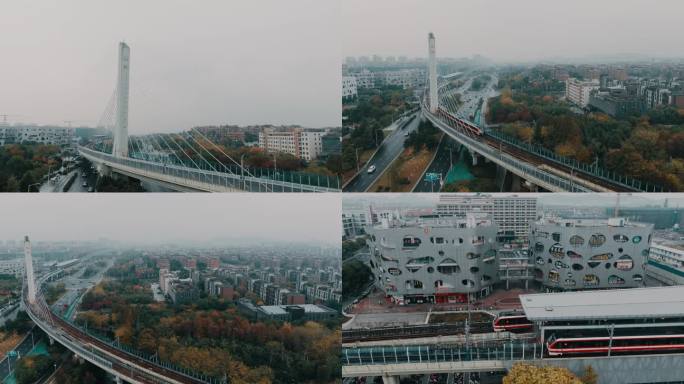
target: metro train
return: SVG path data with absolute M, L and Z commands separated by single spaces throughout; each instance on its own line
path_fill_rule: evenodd
M 533 330 L 533 323 L 528 320 L 525 315 L 504 315 L 502 316 L 498 316 L 493 322 L 493 328 L 495 332 L 507 331 L 516 333 L 517 332 L 527 332 Z
M 616 336 L 612 338 L 606 336 L 602 337 L 556 338 L 552 336 L 547 342 L 546 345 L 549 356 L 562 356 L 588 354 L 607 354 L 610 348 L 611 353 L 659 352 L 672 351 L 684 351 L 684 334 L 663 334 L 659 335 L 642 335 Z
M 454 115 L 454 114 L 448 111 L 442 107 L 438 107 L 438 114 L 457 126 L 458 127 L 463 129 L 474 135 L 480 136 L 484 135 L 482 129 L 475 125 Z

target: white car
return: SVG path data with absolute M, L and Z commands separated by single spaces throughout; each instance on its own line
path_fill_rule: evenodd
M 371 167 L 370 165 L 367 171 L 367 173 L 371 174 L 372 173 L 376 170 L 376 166 L 375 165 L 371 165 Z

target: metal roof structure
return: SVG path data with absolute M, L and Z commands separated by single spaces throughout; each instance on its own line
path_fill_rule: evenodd
M 662 287 L 583 291 L 541 294 L 526 294 L 520 295 L 520 300 L 527 318 L 532 321 L 594 320 L 662 318 L 684 317 L 684 286 L 669 286 Z

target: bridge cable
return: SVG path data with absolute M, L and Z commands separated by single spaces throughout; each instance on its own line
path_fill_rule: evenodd
M 215 147 L 225 156 L 238 166 L 238 167 L 243 168 L 244 173 L 252 177 L 256 177 L 254 175 L 250 173 L 248 169 L 246 169 L 239 163 L 226 153 L 218 146 L 210 140 L 205 137 L 200 131 L 194 128 L 192 129 Z
M 176 142 L 175 141 L 171 135 L 169 135 L 169 137 L 170 141 L 176 145 L 183 153 L 187 157 L 188 157 L 198 170 L 201 169 L 197 163 L 186 153 L 180 145 Z M 166 142 L 166 141 L 163 136 L 161 136 L 164 141 Z
M 206 163 L 216 172 L 218 172 L 214 166 L 198 151 L 184 138 L 182 134 L 177 134 L 181 139 L 185 143 Z
M 206 140 L 222 153 L 225 156 L 238 166 L 242 171 L 245 174 L 251 177 L 256 179 L 256 177 L 250 172 L 248 168 L 246 168 L 241 164 L 236 161 L 221 148 L 210 140 L 197 129 L 193 128 L 193 130 Z M 264 186 L 267 192 L 269 187 L 267 182 L 263 182 L 259 181 Z M 273 191 L 273 187 L 271 187 L 271 191 Z
M 153 142 L 156 142 L 159 147 L 161 152 L 168 152 L 172 155 L 175 156 L 178 161 L 178 166 L 185 166 L 184 162 L 183 162 L 174 149 L 172 149 L 168 143 L 166 143 L 167 147 L 167 149 L 163 149 L 165 148 L 161 145 L 161 140 L 154 135 L 150 135 Z M 168 158 L 172 160 L 172 156 L 168 156 L 170 157 Z M 163 136 L 160 137 L 163 139 Z M 165 143 L 165 138 L 164 141 Z
M 214 154 L 210 151 L 199 141 L 191 134 L 190 135 L 191 130 L 190 132 L 188 132 L 189 137 L 193 140 L 203 149 L 216 161 L 223 166 L 227 173 L 234 174 L 226 165 L 213 155 Z

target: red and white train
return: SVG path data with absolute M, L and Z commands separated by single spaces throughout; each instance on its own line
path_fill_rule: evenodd
M 666 334 L 664 335 L 646 335 L 616 336 L 611 339 L 610 337 L 587 337 L 569 338 L 565 337 L 556 339 L 553 335 L 546 344 L 547 349 L 549 356 L 562 356 L 592 354 L 607 354 L 610 348 L 611 353 L 630 353 L 653 352 L 661 352 L 684 351 L 684 334 Z
M 525 315 L 504 315 L 502 316 L 498 316 L 493 322 L 493 331 L 498 332 L 505 331 L 517 333 L 526 332 L 532 331 L 533 327 L 533 323 L 528 320 Z
M 456 116 L 442 107 L 438 107 L 438 114 L 444 118 L 448 121 L 455 127 L 462 129 L 473 135 L 482 136 L 483 132 L 481 128 L 471 123 Z

